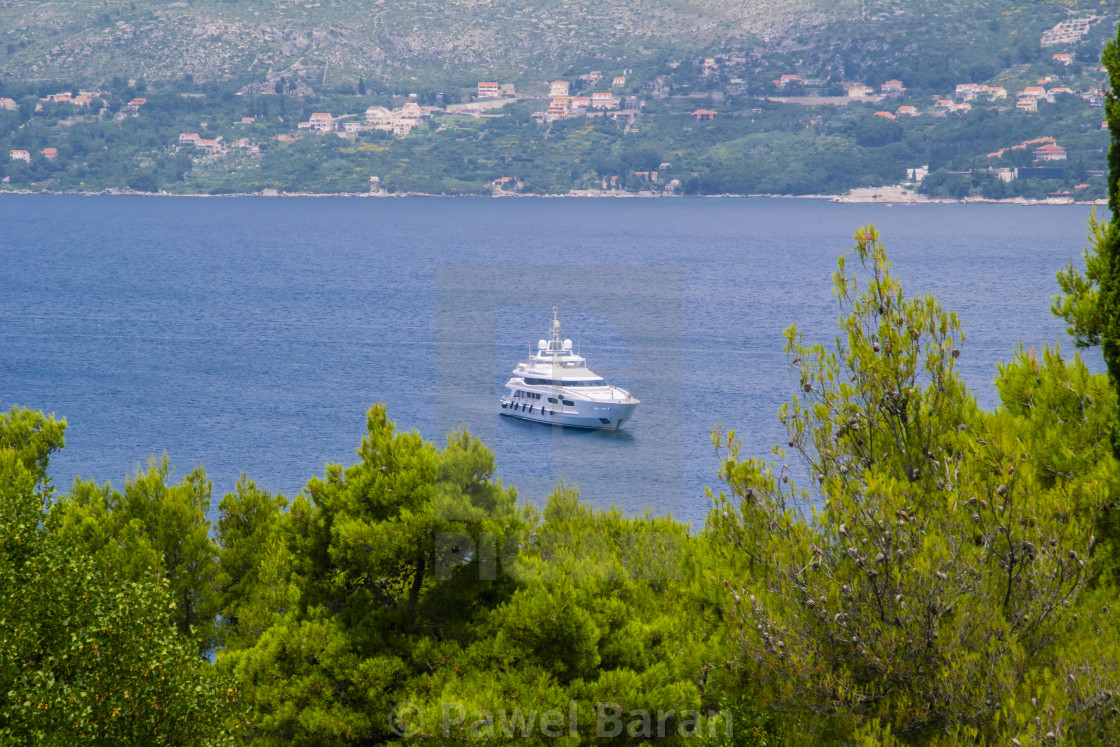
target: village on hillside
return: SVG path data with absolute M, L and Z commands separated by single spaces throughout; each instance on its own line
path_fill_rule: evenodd
M 853 136 L 878 121 L 893 123 L 895 140 L 927 122 L 969 117 L 977 108 L 1028 123 L 1034 116 L 1051 123 L 1065 120 L 1050 112 L 1070 112 L 1074 102 L 1084 114 L 1104 106 L 1103 67 L 1087 61 L 1077 45 L 1103 18 L 1080 14 L 1045 30 L 1038 41 L 1045 51 L 1045 61 L 1009 68 L 983 81 L 958 79 L 939 92 L 928 87 L 912 91 L 905 75 L 880 81 L 815 78 L 800 71 L 770 67 L 763 86 L 751 77 L 757 54 L 731 51 L 686 61 L 669 61 L 656 73 L 637 74 L 631 69 L 570 71 L 565 77 L 529 84 L 490 79 L 448 94 L 410 93 L 322 97 L 284 93 L 269 87 L 255 96 L 278 96 L 296 103 L 272 108 L 272 114 L 246 113 L 215 115 L 205 93 L 178 93 L 192 101 L 173 121 L 178 130 L 161 130 L 164 152 L 202 170 L 221 171 L 223 162 L 262 158 L 304 138 L 334 137 L 359 142 L 400 140 L 422 133 L 427 138 L 466 126 L 449 118 L 473 119 L 479 128 L 498 118 L 515 116 L 521 124 L 537 123 L 548 140 L 550 130 L 570 128 L 574 119 L 611 123 L 610 134 L 640 141 L 640 133 L 652 131 L 685 144 L 707 131 L 750 133 L 756 117 L 763 120 L 780 106 L 803 127 L 829 132 L 829 111 L 852 113 L 846 120 Z M 1006 184 L 1021 180 L 1062 181 L 1065 186 L 1051 197 L 1076 196 L 1100 170 L 1084 141 L 1066 142 L 1072 134 L 1047 126 L 1016 128 L 1029 136 L 1018 142 L 986 143 L 948 173 L 974 176 L 978 170 Z M 114 97 L 105 91 L 83 89 L 22 98 L 0 97 L 0 115 L 7 111 L 33 123 L 37 118 L 54 119 L 59 134 L 76 122 L 128 121 L 152 109 L 146 96 Z M 697 169 L 673 173 L 668 161 L 685 161 L 666 152 L 629 170 L 598 171 L 595 177 L 574 175 L 572 188 L 680 194 L 683 180 L 700 178 Z M 54 137 L 34 148 L 24 136 L 7 148 L 8 163 L 56 164 L 40 170 L 56 174 L 71 154 Z M 932 172 L 920 148 L 910 146 L 904 186 L 916 190 Z M 518 192 L 526 175 L 488 174 L 493 193 Z M 368 189 L 375 193 L 387 187 L 380 176 L 368 176 Z M 1065 168 L 1062 161 L 1078 164 L 1078 169 Z M 0 182 L 10 184 L 11 174 L 5 173 Z

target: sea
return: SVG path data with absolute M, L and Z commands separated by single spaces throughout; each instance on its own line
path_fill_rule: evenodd
M 1075 348 L 1050 310 L 1057 270 L 1081 259 L 1091 207 L 972 204 L 840 204 L 814 199 L 727 198 L 723 199 L 187 197 L 5 195 L 0 198 L 0 407 L 19 405 L 67 419 L 66 447 L 51 459 L 50 476 L 61 493 L 78 477 L 119 486 L 152 456 L 167 454 L 179 477 L 202 464 L 213 482 L 212 510 L 243 474 L 271 491 L 294 496 L 329 463 L 354 464 L 369 406 L 382 401 L 398 427 L 443 445 L 449 432 L 465 428 L 495 452 L 497 477 L 536 507 L 563 481 L 595 507 L 667 514 L 701 529 L 711 504 L 706 491 L 720 492 L 719 459 L 711 440 L 713 428 L 734 429 L 743 440 L 741 455 L 773 459 L 771 449 L 784 440 L 776 409 L 797 391 L 782 347 L 786 328 L 795 323 L 807 341 L 832 345 L 838 333 L 838 308 L 830 287 L 838 257 L 852 250 L 856 227 L 875 225 L 908 295 L 932 293 L 961 316 L 965 333 L 959 372 L 984 408 L 999 404 L 992 379 L 1017 348 L 1058 345 L 1071 357 Z M 563 430 L 501 417 L 497 399 L 512 369 L 547 332 L 555 306 L 565 333 L 595 372 L 632 391 L 642 404 L 623 430 L 613 433 Z M 1098 349 L 1082 354 L 1093 371 L 1103 370 Z

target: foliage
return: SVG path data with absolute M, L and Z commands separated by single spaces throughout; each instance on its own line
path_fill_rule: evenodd
M 1056 275 L 1062 294 L 1054 297 L 1051 311 L 1067 323 L 1067 330 L 1077 347 L 1086 348 L 1100 345 L 1105 324 L 1104 317 L 1105 310 L 1101 302 L 1101 289 L 1112 285 L 1105 279 L 1111 268 L 1111 254 L 1116 240 L 1111 234 L 1117 229 L 1114 222 L 1103 223 L 1097 219 L 1094 211 L 1089 220 L 1089 246 L 1083 250 L 1082 256 L 1085 267 L 1084 273 L 1074 267 L 1072 261 Z
M 982 414 L 953 370 L 963 336 L 955 315 L 943 312 L 933 298 L 906 299 L 893 275 L 873 227 L 857 231 L 856 256 L 868 277 L 861 294 L 842 257 L 834 288 L 843 313 L 835 349 L 804 345 L 793 326 L 787 332 L 787 349 L 804 391 L 780 411 L 792 449 L 801 457 L 814 487 L 796 488 L 788 464 L 776 470 L 755 459 L 740 460 L 735 433 L 715 432 L 731 497 L 721 495 L 707 531 L 715 546 L 728 548 L 730 606 L 739 620 L 740 664 L 764 686 L 770 709 L 799 715 L 824 733 L 856 733 L 894 743 L 947 743 L 1042 738 L 1048 732 L 1092 744 L 1105 739 L 1115 717 L 1106 709 L 1117 673 L 1108 659 L 1101 664 L 1080 642 L 1092 635 L 1097 651 L 1116 651 L 1111 607 L 1089 591 L 1103 560 L 1093 553 L 1095 520 L 1117 485 L 1116 463 L 1100 441 L 1112 430 L 1115 397 L 1101 379 L 1049 349 L 1041 362 L 1022 350 L 997 379 L 1004 408 Z
M 218 549 L 209 536 L 208 510 L 211 486 L 201 466 L 189 474 L 177 485 L 167 485 L 171 472 L 166 454 L 161 459 L 151 458 L 145 470 L 138 469 L 126 482 L 123 494 L 107 484 L 99 486 L 92 481 L 76 480 L 71 492 L 53 505 L 45 523 L 63 541 L 93 560 L 104 573 L 130 580 L 164 580 L 175 603 L 168 616 L 178 632 L 195 640 L 199 653 L 211 652 L 216 642 L 216 616 L 219 604 L 214 588 L 218 565 Z
M 218 593 L 222 619 L 221 634 L 222 643 L 228 650 L 252 646 L 262 633 L 289 609 L 294 593 L 287 572 L 290 562 L 290 553 L 278 530 L 287 502 L 283 495 L 273 496 L 243 476 L 236 485 L 236 492 L 225 496 L 219 505 L 220 517 L 217 522 L 217 540 L 221 548 L 215 585 Z
M 43 527 L 45 476 L 49 453 L 62 446 L 63 423 L 15 407 L 0 423 L 0 649 L 4 651 L 0 664 L 0 742 L 30 744 L 213 744 L 226 742 L 225 721 L 237 724 L 235 686 L 194 653 L 194 644 L 168 624 L 168 611 L 176 605 L 165 584 L 149 580 L 127 580 L 101 569 L 67 540 Z
M 695 579 L 705 553 L 685 527 L 667 517 L 624 517 L 619 510 L 598 511 L 580 502 L 576 489 L 561 484 L 542 513 L 515 507 L 515 493 L 493 480 L 493 455 L 465 434 L 453 434 L 442 451 L 411 433 L 398 433 L 380 405 L 371 408 L 358 464 L 346 469 L 332 464 L 277 522 L 259 520 L 287 543 L 289 595 L 252 646 L 221 650 L 218 663 L 242 680 L 252 710 L 251 743 L 337 744 L 393 738 L 392 707 L 403 702 L 414 707 L 404 725 L 417 738 L 520 743 L 550 730 L 564 744 L 597 734 L 619 743 L 662 734 L 672 743 L 695 728 L 704 734 L 721 734 L 727 668 L 718 665 L 721 613 Z M 759 714 L 740 704 L 741 712 L 756 721 L 738 743 L 759 744 L 767 732 Z M 228 507 L 264 504 L 243 482 L 238 500 L 227 496 Z M 618 732 L 602 727 L 617 712 Z
M 263 633 L 252 648 L 222 652 L 221 660 L 246 682 L 257 716 L 254 731 L 263 744 L 286 735 L 299 743 L 321 744 L 391 735 L 384 717 L 399 697 L 399 687 L 419 667 L 415 657 L 444 638 L 457 639 L 472 608 L 504 593 L 505 585 L 481 579 L 476 564 L 473 574 L 439 555 L 473 554 L 484 537 L 500 540 L 520 525 L 512 491 L 491 480 L 494 468 L 491 454 L 464 433 L 453 435 L 442 452 L 413 433 L 397 434 L 382 405 L 371 408 L 367 419 L 369 432 L 358 451 L 362 461 L 346 470 L 330 464 L 324 479 L 313 479 L 276 529 L 285 537 L 299 591 L 293 606 Z M 447 537 L 455 540 L 449 547 L 438 543 Z

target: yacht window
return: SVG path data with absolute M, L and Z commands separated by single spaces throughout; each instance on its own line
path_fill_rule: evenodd
M 564 399 L 566 400 L 562 400 L 563 404 L 567 406 L 574 406 L 574 402 L 569 400 Z
M 548 397 L 548 402 L 552 404 L 556 404 L 558 403 L 558 399 L 554 397 Z
M 553 386 L 561 386 L 582 387 L 601 386 L 605 386 L 605 381 L 600 378 L 596 379 L 574 380 L 541 379 L 537 378 L 526 378 L 524 382 L 528 385 Z

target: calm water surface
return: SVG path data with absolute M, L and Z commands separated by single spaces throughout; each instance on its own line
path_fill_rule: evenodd
M 398 425 L 434 440 L 460 424 L 484 439 L 497 455 L 500 474 L 528 500 L 539 504 L 560 478 L 579 485 L 584 498 L 597 505 L 668 512 L 699 527 L 708 508 L 703 487 L 716 484 L 717 462 L 708 437 L 717 422 L 742 432 L 747 455 L 764 455 L 783 436 L 774 412 L 794 389 L 781 350 L 783 328 L 796 321 L 810 340 L 830 341 L 836 334 L 836 311 L 829 285 L 837 256 L 851 248 L 855 226 L 876 224 L 909 294 L 931 292 L 962 315 L 967 339 L 960 362 L 963 376 L 986 407 L 995 404 L 995 363 L 1010 358 L 1015 344 L 1069 343 L 1048 310 L 1056 270 L 1082 251 L 1088 207 L 840 205 L 808 200 L 177 199 L 4 196 L 0 209 L 0 405 L 20 404 L 68 418 L 67 448 L 51 462 L 55 485 L 65 489 L 77 475 L 120 484 L 136 464 L 165 449 L 181 474 L 201 462 L 214 480 L 215 502 L 243 473 L 273 490 L 293 495 L 328 462 L 353 463 L 370 403 L 385 402 Z M 547 329 L 552 305 L 561 307 L 566 335 L 575 339 L 594 370 L 633 390 L 643 403 L 622 434 L 562 432 L 497 416 L 496 395 L 515 364 Z

